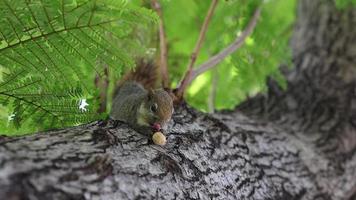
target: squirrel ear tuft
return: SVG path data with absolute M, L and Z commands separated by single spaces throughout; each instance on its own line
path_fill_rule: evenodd
M 151 100 L 154 94 L 154 90 L 153 89 L 149 89 L 148 92 L 148 99 Z

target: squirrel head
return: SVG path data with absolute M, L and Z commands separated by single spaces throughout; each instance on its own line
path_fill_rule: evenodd
M 161 89 L 156 89 L 158 90 L 149 90 L 149 91 L 146 98 L 140 106 L 139 110 L 138 111 L 138 118 L 137 120 L 138 124 L 146 126 L 150 126 L 154 131 L 159 131 L 160 129 L 165 127 L 166 123 L 170 120 L 174 110 L 173 107 L 173 102 L 172 98 L 165 90 Z

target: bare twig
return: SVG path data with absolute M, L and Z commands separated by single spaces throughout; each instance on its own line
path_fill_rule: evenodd
M 159 22 L 159 28 L 160 48 L 160 69 L 162 77 L 162 85 L 164 88 L 168 88 L 170 83 L 169 82 L 168 68 L 167 55 L 168 50 L 167 49 L 167 44 L 165 34 L 164 24 L 162 12 L 161 7 L 158 1 L 159 0 L 151 0 L 152 7 L 154 8 L 158 15 L 160 19 Z
M 187 70 L 176 92 L 176 96 L 179 98 L 181 98 L 188 84 L 187 83 L 188 80 L 191 75 L 193 67 L 195 63 L 196 59 L 198 55 L 202 44 L 205 37 L 206 32 L 210 21 L 215 9 L 218 2 L 218 0 L 212 0 L 210 7 L 206 16 L 204 20 L 204 22 L 200 31 L 199 37 L 197 41 L 196 45 L 193 52 L 192 51 L 191 59 L 188 65 Z
M 242 46 L 245 40 L 253 31 L 257 23 L 257 21 L 260 15 L 260 8 L 258 8 L 255 12 L 247 27 L 235 41 L 223 50 L 214 56 L 209 59 L 204 63 L 199 66 L 194 70 L 192 70 L 190 76 L 186 78 L 185 82 L 184 83 L 186 88 L 197 76 L 214 67 L 219 63 L 225 58 L 232 53 Z M 180 85 L 180 88 L 183 83 L 183 81 Z
M 107 64 L 105 63 L 106 64 L 102 64 L 104 69 L 104 74 L 105 75 L 101 76 L 97 74 L 95 78 L 95 85 L 99 90 L 99 107 L 97 111 L 98 113 L 102 113 L 106 112 L 108 87 L 109 85 L 109 73 Z

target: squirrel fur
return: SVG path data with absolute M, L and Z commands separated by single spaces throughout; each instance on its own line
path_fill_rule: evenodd
M 158 69 L 153 63 L 140 60 L 134 71 L 132 70 L 125 74 L 123 78 L 118 83 L 115 90 L 113 100 L 111 112 L 110 116 L 112 119 L 122 121 L 128 123 L 132 128 L 141 133 L 146 135 L 150 135 L 154 132 L 165 128 L 167 123 L 170 119 L 173 112 L 173 101 L 171 96 L 163 88 L 156 89 L 155 87 L 158 81 Z

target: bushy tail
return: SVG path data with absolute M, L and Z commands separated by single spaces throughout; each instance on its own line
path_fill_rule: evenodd
M 158 70 L 158 66 L 154 64 L 153 60 L 149 60 L 139 59 L 136 64 L 136 67 L 132 70 L 128 71 L 118 82 L 116 85 L 117 88 L 120 88 L 125 82 L 132 81 L 140 83 L 144 88 L 148 89 L 152 89 L 157 88 L 159 81 Z

